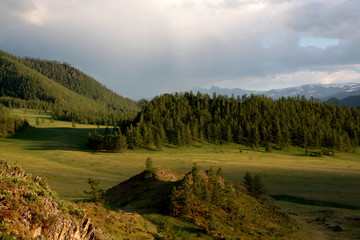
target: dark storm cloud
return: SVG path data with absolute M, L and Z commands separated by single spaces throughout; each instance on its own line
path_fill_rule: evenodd
M 354 0 L 347 1 L 304 1 L 304 3 L 292 8 L 287 19 L 290 27 L 292 27 L 295 31 L 306 32 L 325 37 L 336 38 L 351 38 L 355 35 L 359 35 L 359 31 L 354 31 L 356 26 L 359 26 L 360 22 L 360 15 L 358 10 L 360 9 L 360 1 Z
M 113 90 L 123 95 L 134 98 L 149 97 L 165 91 L 185 90 L 200 86 L 228 84 L 232 86 L 265 87 L 272 88 L 272 84 L 299 85 L 299 78 L 309 76 L 314 82 L 316 77 L 324 76 L 328 79 L 341 76 L 338 69 L 347 69 L 345 79 L 357 78 L 354 70 L 360 62 L 358 44 L 360 35 L 357 30 L 359 23 L 359 17 L 355 10 L 360 8 L 358 1 L 289 1 L 245 1 L 227 0 L 171 1 L 154 0 L 145 2 L 140 0 L 126 1 L 105 0 L 100 2 L 96 1 L 74 0 L 65 2 L 58 0 L 35 0 L 33 1 L 4 1 L 0 3 L 1 20 L 6 19 L 0 23 L 0 48 L 20 56 L 24 55 L 66 61 L 86 72 Z M 310 46 L 305 48 L 299 46 L 299 40 L 305 36 L 335 38 L 340 40 L 338 45 L 320 48 Z

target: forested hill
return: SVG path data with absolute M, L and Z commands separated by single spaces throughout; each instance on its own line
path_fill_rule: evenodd
M 95 123 L 112 125 L 125 119 L 129 119 L 139 111 L 139 107 L 133 101 L 118 96 L 113 92 L 105 88 L 101 84 L 90 78 L 84 78 L 85 74 L 66 65 L 69 71 L 73 71 L 74 76 L 78 74 L 82 76 L 78 78 L 74 77 L 69 73 L 64 73 L 60 74 L 61 64 L 57 65 L 53 63 L 41 68 L 49 74 L 60 75 L 59 79 L 64 79 L 60 76 L 68 76 L 68 84 L 73 85 L 70 89 L 34 70 L 24 64 L 23 62 L 32 61 L 15 57 L 5 52 L 0 51 L 0 100 L 3 104 L 8 106 L 33 108 L 47 110 L 51 110 L 55 118 L 67 120 L 72 120 L 84 123 Z
M 85 74 L 79 70 L 73 67 L 67 63 L 60 63 L 56 61 L 45 60 L 30 58 L 25 58 L 19 59 L 23 64 L 40 73 L 48 78 L 53 80 L 67 88 L 81 95 L 85 96 L 98 102 L 103 102 L 110 108 L 115 110 L 130 111 L 138 112 L 139 108 L 135 102 L 130 99 L 120 96 L 107 88 L 91 77 Z
M 314 148 L 318 149 L 325 148 L 330 151 L 337 150 L 350 150 L 354 147 L 359 145 L 360 123 L 360 113 L 358 109 L 302 98 L 282 98 L 276 100 L 263 96 L 252 95 L 235 98 L 230 98 L 223 96 L 212 96 L 199 94 L 185 93 L 172 95 L 167 94 L 153 99 L 137 117 L 130 127 L 122 127 L 122 133 L 126 132 L 128 147 L 148 147 L 153 145 L 160 146 L 165 143 L 170 143 L 178 145 L 189 145 L 196 141 L 200 142 L 204 141 L 216 143 L 228 143 L 233 142 L 248 144 L 256 148 L 260 145 L 267 146 L 270 151 L 272 146 L 281 149 L 288 145 L 294 145 L 306 148 Z

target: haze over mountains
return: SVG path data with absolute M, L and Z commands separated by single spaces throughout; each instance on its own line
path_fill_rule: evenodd
M 201 88 L 194 88 L 192 92 L 197 92 L 206 93 L 210 95 L 214 93 L 221 95 L 226 95 L 230 96 L 233 94 L 236 96 L 255 94 L 265 95 L 274 99 L 285 96 L 295 97 L 299 95 L 308 98 L 314 97 L 325 101 L 330 101 L 334 102 L 338 104 L 347 105 L 358 107 L 360 104 L 360 83 L 346 83 L 344 84 L 310 84 L 280 89 L 274 89 L 266 91 L 262 91 L 246 90 L 238 88 L 229 89 L 213 86 L 209 89 Z

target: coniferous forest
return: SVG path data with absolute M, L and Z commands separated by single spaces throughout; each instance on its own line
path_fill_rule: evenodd
M 84 212 L 72 208 L 66 209 L 58 201 L 38 176 L 32 177 L 16 166 L 12 167 L 6 161 L 1 163 L 0 176 L 4 182 L 3 197 L 11 208 L 4 208 L 0 214 L 0 239 L 14 236 L 34 238 L 39 236 L 48 237 L 63 231 L 62 221 L 51 220 L 70 216 L 87 217 L 102 230 L 99 234 L 116 236 L 113 239 L 142 239 L 142 235 L 157 239 L 210 239 L 232 239 L 241 237 L 252 239 L 310 239 L 289 215 L 300 216 L 304 211 L 298 213 L 298 206 L 307 205 L 312 212 L 300 221 L 326 226 L 328 231 L 342 231 L 339 221 L 344 222 L 345 235 L 354 236 L 359 233 L 353 221 L 358 219 L 358 214 L 349 216 L 349 211 L 360 209 L 356 201 L 360 192 L 356 190 L 359 166 L 352 169 L 358 159 L 357 149 L 360 143 L 360 109 L 300 96 L 274 99 L 261 95 L 247 95 L 235 97 L 188 92 L 160 95 L 149 101 L 145 99 L 136 102 L 118 95 L 67 63 L 29 58 L 20 58 L 0 51 L 0 136 L 3 143 L 1 154 L 12 161 L 22 161 L 26 167 L 47 174 L 59 189 L 61 196 L 83 201 L 80 205 Z M 160 163 L 179 168 L 174 171 L 165 167 L 155 168 L 150 157 L 146 158 L 145 171 L 113 187 L 118 179 L 127 177 L 143 160 L 145 154 L 157 157 Z M 295 204 L 294 210 L 274 208 L 269 197 Z M 31 127 L 19 134 L 14 135 L 29 125 L 25 118 L 28 109 L 34 109 L 28 116 L 31 123 L 36 119 L 36 127 Z M 341 211 L 318 210 L 318 206 L 344 208 L 347 214 L 340 215 Z M 37 117 L 42 115 L 50 119 L 50 124 L 41 125 Z M 312 157 L 303 157 L 303 151 L 309 156 L 337 155 L 308 161 Z M 99 177 L 110 188 L 106 192 L 101 186 L 99 181 L 91 176 Z M 57 214 L 41 215 L 42 210 L 50 207 Z M 41 183 L 38 190 L 23 188 L 24 182 L 32 186 Z M 210 166 L 209 171 L 201 171 L 196 162 Z M 181 171 L 191 163 L 196 163 L 188 174 Z M 83 190 L 84 179 L 88 179 L 91 191 Z M 96 151 L 110 151 L 104 154 L 84 150 L 85 143 L 87 148 Z M 122 152 L 126 150 L 149 149 L 119 154 L 110 152 Z M 69 231 L 77 228 L 77 222 L 69 226 Z M 247 171 L 247 167 L 254 169 L 254 177 Z M 77 127 L 75 123 L 96 124 Z M 89 195 L 90 199 L 81 199 L 83 193 Z M 232 181 L 223 178 L 222 166 L 226 177 L 231 177 Z M 211 164 L 219 166 L 216 174 Z M 49 221 L 54 230 L 50 234 Z M 152 151 L 165 149 L 160 154 Z M 19 195 L 18 189 L 26 191 Z M 267 182 L 262 182 L 261 174 Z M 321 165 L 325 167 L 312 170 Z
M 37 110 L 51 111 L 55 119 L 73 121 L 81 123 L 86 123 L 115 125 L 128 119 L 133 119 L 136 114 L 140 109 L 134 101 L 120 96 L 105 87 L 95 80 L 76 69 L 65 63 L 59 63 L 55 61 L 16 57 L 0 50 L 0 102 L 8 107 L 39 109 Z
M 190 145 L 196 142 L 207 142 L 216 144 L 237 143 L 250 145 L 253 149 L 263 145 L 269 152 L 273 147 L 280 149 L 292 145 L 306 148 L 326 149 L 326 153 L 337 151 L 350 151 L 359 144 L 360 122 L 360 109 L 350 108 L 303 97 L 273 99 L 263 96 L 255 96 L 230 97 L 213 94 L 213 96 L 189 92 L 185 93 L 167 94 L 156 97 L 150 102 L 144 101 L 138 104 L 131 100 L 122 97 L 108 89 L 92 78 L 66 63 L 37 59 L 16 57 L 5 52 L 0 51 L 0 102 L 7 107 L 24 108 L 29 108 L 47 111 L 51 111 L 54 119 L 68 120 L 80 123 L 89 123 L 116 126 L 112 131 L 108 129 L 104 134 L 94 133 L 89 135 L 87 142 L 89 149 L 118 151 L 141 148 L 161 149 L 165 145 L 170 144 L 180 146 Z M 140 113 L 140 104 L 142 109 Z
M 140 148 L 155 148 L 160 149 L 166 144 L 173 144 L 179 146 L 191 145 L 195 142 L 206 142 L 218 144 L 234 143 L 247 144 L 255 148 L 264 145 L 269 152 L 273 147 L 280 149 L 292 145 L 305 148 L 326 149 L 325 153 L 329 154 L 334 151 L 350 151 L 359 144 L 360 122 L 360 111 L 355 108 L 330 104 L 314 99 L 308 100 L 304 97 L 272 99 L 267 97 L 254 95 L 235 98 L 217 95 L 212 96 L 188 92 L 186 93 L 166 94 L 155 98 L 140 112 L 132 123 L 124 123 L 120 125 L 120 129 L 115 129 L 114 135 L 108 131 L 105 135 L 96 133 L 89 136 L 88 146 L 92 149 L 115 150 L 110 139 L 120 138 L 125 134 L 127 142 L 120 145 L 133 149 Z
M 2 105 L 0 103 L 0 137 L 5 137 L 16 132 L 20 131 L 20 130 L 28 125 L 27 121 L 21 119 L 13 116 L 9 111 L 9 110 Z

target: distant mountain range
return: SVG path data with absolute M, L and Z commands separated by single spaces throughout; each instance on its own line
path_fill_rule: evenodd
M 238 96 L 254 94 L 263 95 L 276 99 L 283 97 L 289 97 L 304 96 L 307 98 L 313 97 L 324 101 L 333 102 L 337 104 L 353 106 L 358 107 L 360 106 L 360 83 L 346 83 L 344 84 L 310 84 L 280 89 L 274 89 L 266 91 L 260 91 L 246 90 L 238 88 L 229 89 L 213 86 L 209 89 L 201 88 L 194 88 L 192 92 L 199 92 L 204 93 L 211 95 L 214 93 L 218 94 L 232 96 L 230 95 Z

